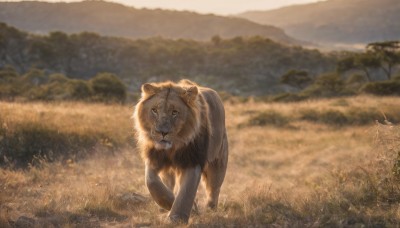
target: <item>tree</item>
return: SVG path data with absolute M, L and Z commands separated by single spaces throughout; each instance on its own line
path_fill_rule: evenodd
M 212 42 L 214 46 L 219 46 L 222 40 L 220 36 L 216 35 L 211 38 L 211 42 Z
M 280 81 L 281 83 L 289 85 L 295 87 L 299 89 L 303 89 L 309 85 L 313 80 L 309 75 L 307 71 L 301 70 L 291 70 L 281 76 Z
M 339 73 L 343 73 L 352 70 L 359 70 L 363 71 L 368 81 L 372 81 L 370 72 L 368 72 L 372 69 L 378 68 L 382 65 L 380 65 L 380 61 L 373 53 L 369 52 L 364 52 L 366 53 L 351 53 L 346 56 L 338 61 L 337 64 L 337 70 Z
M 393 68 L 397 65 L 400 64 L 400 41 L 388 41 L 384 42 L 379 42 L 371 43 L 367 45 L 367 50 L 372 54 L 379 60 L 381 69 L 383 70 L 389 80 L 391 79 L 392 73 Z

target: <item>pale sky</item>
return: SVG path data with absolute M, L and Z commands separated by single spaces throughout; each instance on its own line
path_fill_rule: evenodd
M 106 0 L 109 1 L 118 2 L 128 6 L 132 6 L 136 8 L 142 8 L 144 7 L 153 9 L 155 8 L 159 8 L 175 10 L 186 10 L 193 11 L 201 13 L 211 13 L 223 15 L 235 14 L 250 10 L 265 10 L 278 8 L 294 4 L 301 4 L 315 2 L 322 0 Z M 60 1 L 64 2 L 81 1 L 79 0 L 62 0 Z M 59 2 L 60 0 L 43 0 L 41 1 L 55 2 Z M 7 1 L 20 1 L 18 0 L 4 0 Z
M 151 8 L 159 8 L 181 10 L 186 10 L 195 11 L 201 13 L 206 13 L 223 14 L 223 15 L 240 13 L 245 11 L 252 10 L 264 10 L 278 8 L 284 6 L 295 4 L 301 4 L 313 2 L 317 2 L 319 0 L 113 0 L 116 2 L 120 2 L 132 6 L 140 8 L 144 7 Z

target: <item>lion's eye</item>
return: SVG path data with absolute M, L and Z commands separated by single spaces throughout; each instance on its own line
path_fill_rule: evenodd
M 178 111 L 174 110 L 172 112 L 172 116 L 174 116 L 174 117 L 178 115 L 180 113 Z
M 158 112 L 156 108 L 152 108 L 151 110 L 153 114 L 157 114 Z

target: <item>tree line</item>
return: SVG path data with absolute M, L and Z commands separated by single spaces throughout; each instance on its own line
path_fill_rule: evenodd
M 324 97 L 348 95 L 352 95 L 362 93 L 369 93 L 377 95 L 400 95 L 400 41 L 386 41 L 369 43 L 363 52 L 341 52 L 338 56 L 336 64 L 336 71 L 325 73 L 315 76 L 305 70 L 293 69 L 280 76 L 280 82 L 296 89 L 298 93 L 287 93 L 281 94 L 276 97 L 277 100 L 299 100 L 311 97 Z
M 311 50 L 296 46 L 287 46 L 263 37 L 238 37 L 227 39 L 215 36 L 207 42 L 179 39 L 175 40 L 158 37 L 134 40 L 112 37 L 106 37 L 93 33 L 86 32 L 77 34 L 67 34 L 63 32 L 54 32 L 43 36 L 26 33 L 5 24 L 0 24 L 0 67 L 8 65 L 12 66 L 21 74 L 26 74 L 32 67 L 54 73 L 60 73 L 76 79 L 89 79 L 100 72 L 109 72 L 117 75 L 127 84 L 129 91 L 137 91 L 143 82 L 171 79 L 175 80 L 185 77 L 207 86 L 212 86 L 216 89 L 239 95 L 259 95 L 276 92 L 280 89 L 279 76 L 291 69 L 304 69 L 314 74 L 334 69 L 336 59 L 334 55 L 321 53 L 317 50 Z
M 26 33 L 0 22 L 0 67 L 2 74 L 0 81 L 2 99 L 8 96 L 13 99 L 18 96 L 27 99 L 42 99 L 47 100 L 68 99 L 104 100 L 108 96 L 113 101 L 114 95 L 100 97 L 93 81 L 103 71 L 112 76 L 112 81 L 119 81 L 122 95 L 116 100 L 126 100 L 127 94 L 138 93 L 141 84 L 149 81 L 176 80 L 188 78 L 206 86 L 210 86 L 218 90 L 241 96 L 269 96 L 277 94 L 273 100 L 301 100 L 310 97 L 323 97 L 352 95 L 364 92 L 382 95 L 394 95 L 399 93 L 398 79 L 399 75 L 399 41 L 393 41 L 370 43 L 363 52 L 335 52 L 323 53 L 317 50 L 311 50 L 297 46 L 287 46 L 262 37 L 238 37 L 230 39 L 223 39 L 217 35 L 208 41 L 175 40 L 158 37 L 134 40 L 112 37 L 106 37 L 93 33 L 68 34 L 61 32 L 55 32 L 42 36 Z M 36 77 L 40 83 L 28 83 L 32 75 L 45 75 Z M 62 91 L 56 97 L 56 91 Z M 36 89 L 30 91 L 29 86 Z
M 123 103 L 127 97 L 127 91 L 126 86 L 116 75 L 109 73 L 100 73 L 96 75 L 89 80 L 75 79 L 71 79 L 60 73 L 55 73 L 49 74 L 42 70 L 34 69 L 30 69 L 27 73 L 20 75 L 12 66 L 6 66 L 0 69 L 0 100 L 12 100 L 33 101 L 37 100 L 52 101 L 63 101 L 67 100 L 76 101 L 81 101 L 113 103 Z

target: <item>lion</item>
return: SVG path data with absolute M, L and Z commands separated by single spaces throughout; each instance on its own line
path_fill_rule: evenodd
M 139 147 L 145 164 L 145 183 L 154 201 L 161 207 L 169 211 L 168 217 L 171 222 L 179 222 L 188 223 L 200 180 L 201 178 L 205 187 L 207 199 L 207 207 L 213 209 L 217 208 L 220 189 L 225 177 L 228 159 L 228 143 L 225 125 L 225 111 L 221 100 L 217 92 L 209 88 L 199 86 L 195 83 L 188 80 L 182 80 L 177 83 L 172 82 L 152 83 L 143 84 L 141 98 L 135 107 L 134 115 L 135 125 Z

